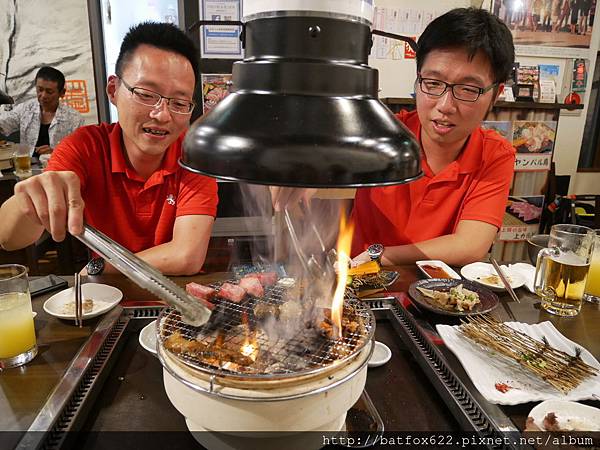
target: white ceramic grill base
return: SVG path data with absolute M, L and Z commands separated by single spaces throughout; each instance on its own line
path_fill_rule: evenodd
M 346 413 L 358 400 L 365 386 L 367 373 L 367 361 L 371 354 L 371 343 L 368 343 L 352 362 L 323 378 L 309 381 L 302 385 L 282 388 L 245 390 L 237 388 L 215 388 L 220 392 L 247 398 L 247 400 L 224 398 L 218 395 L 198 391 L 179 380 L 182 379 L 195 386 L 208 390 L 209 386 L 205 380 L 194 376 L 191 372 L 168 362 L 170 358 L 165 358 L 165 363 L 169 365 L 169 370 L 163 369 L 164 383 L 167 395 L 175 407 L 195 429 L 219 432 L 229 435 L 266 432 L 289 433 L 305 431 L 339 431 L 345 421 Z M 296 398 L 281 400 L 274 399 L 300 394 L 304 394 Z

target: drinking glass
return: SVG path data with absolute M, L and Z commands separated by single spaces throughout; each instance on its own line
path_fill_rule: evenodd
M 21 265 L 13 264 L 0 265 L 0 368 L 16 367 L 25 364 L 33 359 L 37 353 L 37 348 L 27 274 L 27 268 Z
M 594 241 L 594 248 L 588 274 L 587 282 L 584 293 L 584 299 L 593 303 L 600 303 L 600 229 L 595 230 L 596 234 Z
M 13 157 L 14 163 L 15 175 L 20 178 L 26 178 L 32 176 L 31 157 L 31 150 L 28 145 L 20 144 L 15 145 L 15 149 Z
M 589 269 L 595 235 L 594 230 L 584 226 L 567 224 L 558 224 L 551 228 L 548 248 L 542 249 L 538 254 L 534 284 L 536 293 L 542 300 L 542 307 L 550 313 L 560 316 L 576 316 L 581 310 L 583 296 Z

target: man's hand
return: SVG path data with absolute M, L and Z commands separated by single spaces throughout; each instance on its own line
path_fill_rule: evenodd
M 50 171 L 27 179 L 16 184 L 14 189 L 15 193 L 14 197 L 20 213 L 34 223 L 42 226 L 51 233 L 53 240 L 60 242 L 65 238 L 67 230 L 72 234 L 80 234 L 83 230 L 83 214 L 84 204 L 81 194 L 79 177 L 72 171 Z
M 54 150 L 48 145 L 41 145 L 43 146 L 36 147 L 36 150 L 39 155 L 45 154 L 49 154 Z
M 269 189 L 271 194 L 272 204 L 275 211 L 280 211 L 289 206 L 293 206 L 301 201 L 308 203 L 318 189 L 300 188 L 295 188 L 275 186 L 270 186 Z

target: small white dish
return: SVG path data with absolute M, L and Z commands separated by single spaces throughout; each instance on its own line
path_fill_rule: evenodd
M 141 346 L 146 350 L 155 355 L 157 354 L 157 347 L 156 324 L 156 319 L 143 328 L 140 332 L 138 340 Z
M 83 319 L 87 319 L 95 317 L 108 311 L 114 307 L 119 303 L 123 296 L 122 292 L 115 287 L 103 284 L 93 283 L 86 283 L 81 285 L 84 302 L 87 299 L 93 299 L 93 305 L 92 310 L 83 314 Z M 74 308 L 74 289 L 71 287 L 55 294 L 45 301 L 43 305 L 43 309 L 52 316 L 64 319 L 75 319 Z
M 374 349 L 371 357 L 368 362 L 368 367 L 372 368 L 382 366 L 390 360 L 392 353 L 388 346 L 383 343 L 378 341 L 374 341 Z
M 441 278 L 439 277 L 435 277 L 428 273 L 424 266 L 432 266 L 436 268 L 439 268 L 446 272 L 451 279 L 461 279 L 461 276 L 445 263 L 439 260 L 422 260 L 420 261 L 416 261 L 416 264 L 423 274 L 429 278 Z
M 571 401 L 559 400 L 546 400 L 533 408 L 528 415 L 534 419 L 534 424 L 542 430 L 545 430 L 543 424 L 545 416 L 552 411 L 556 415 L 556 419 L 561 430 L 568 431 L 581 431 L 596 432 L 600 431 L 600 409 L 586 405 Z
M 480 262 L 476 262 L 464 266 L 461 270 L 462 277 L 486 287 L 491 290 L 499 292 L 506 290 L 502 282 L 494 268 L 491 264 Z M 525 284 L 525 280 L 521 274 L 515 271 L 511 271 L 509 267 L 505 266 L 500 266 L 504 274 L 508 277 L 511 287 L 515 289 L 524 285 Z

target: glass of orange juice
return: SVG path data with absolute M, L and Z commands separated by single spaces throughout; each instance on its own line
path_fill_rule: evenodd
M 600 228 L 599 230 L 595 230 L 596 234 L 594 242 L 594 250 L 592 256 L 585 289 L 584 294 L 584 299 L 594 303 L 600 303 Z
M 0 367 L 7 368 L 20 366 L 32 360 L 37 355 L 37 347 L 27 273 L 27 268 L 21 265 L 13 264 L 0 265 Z

